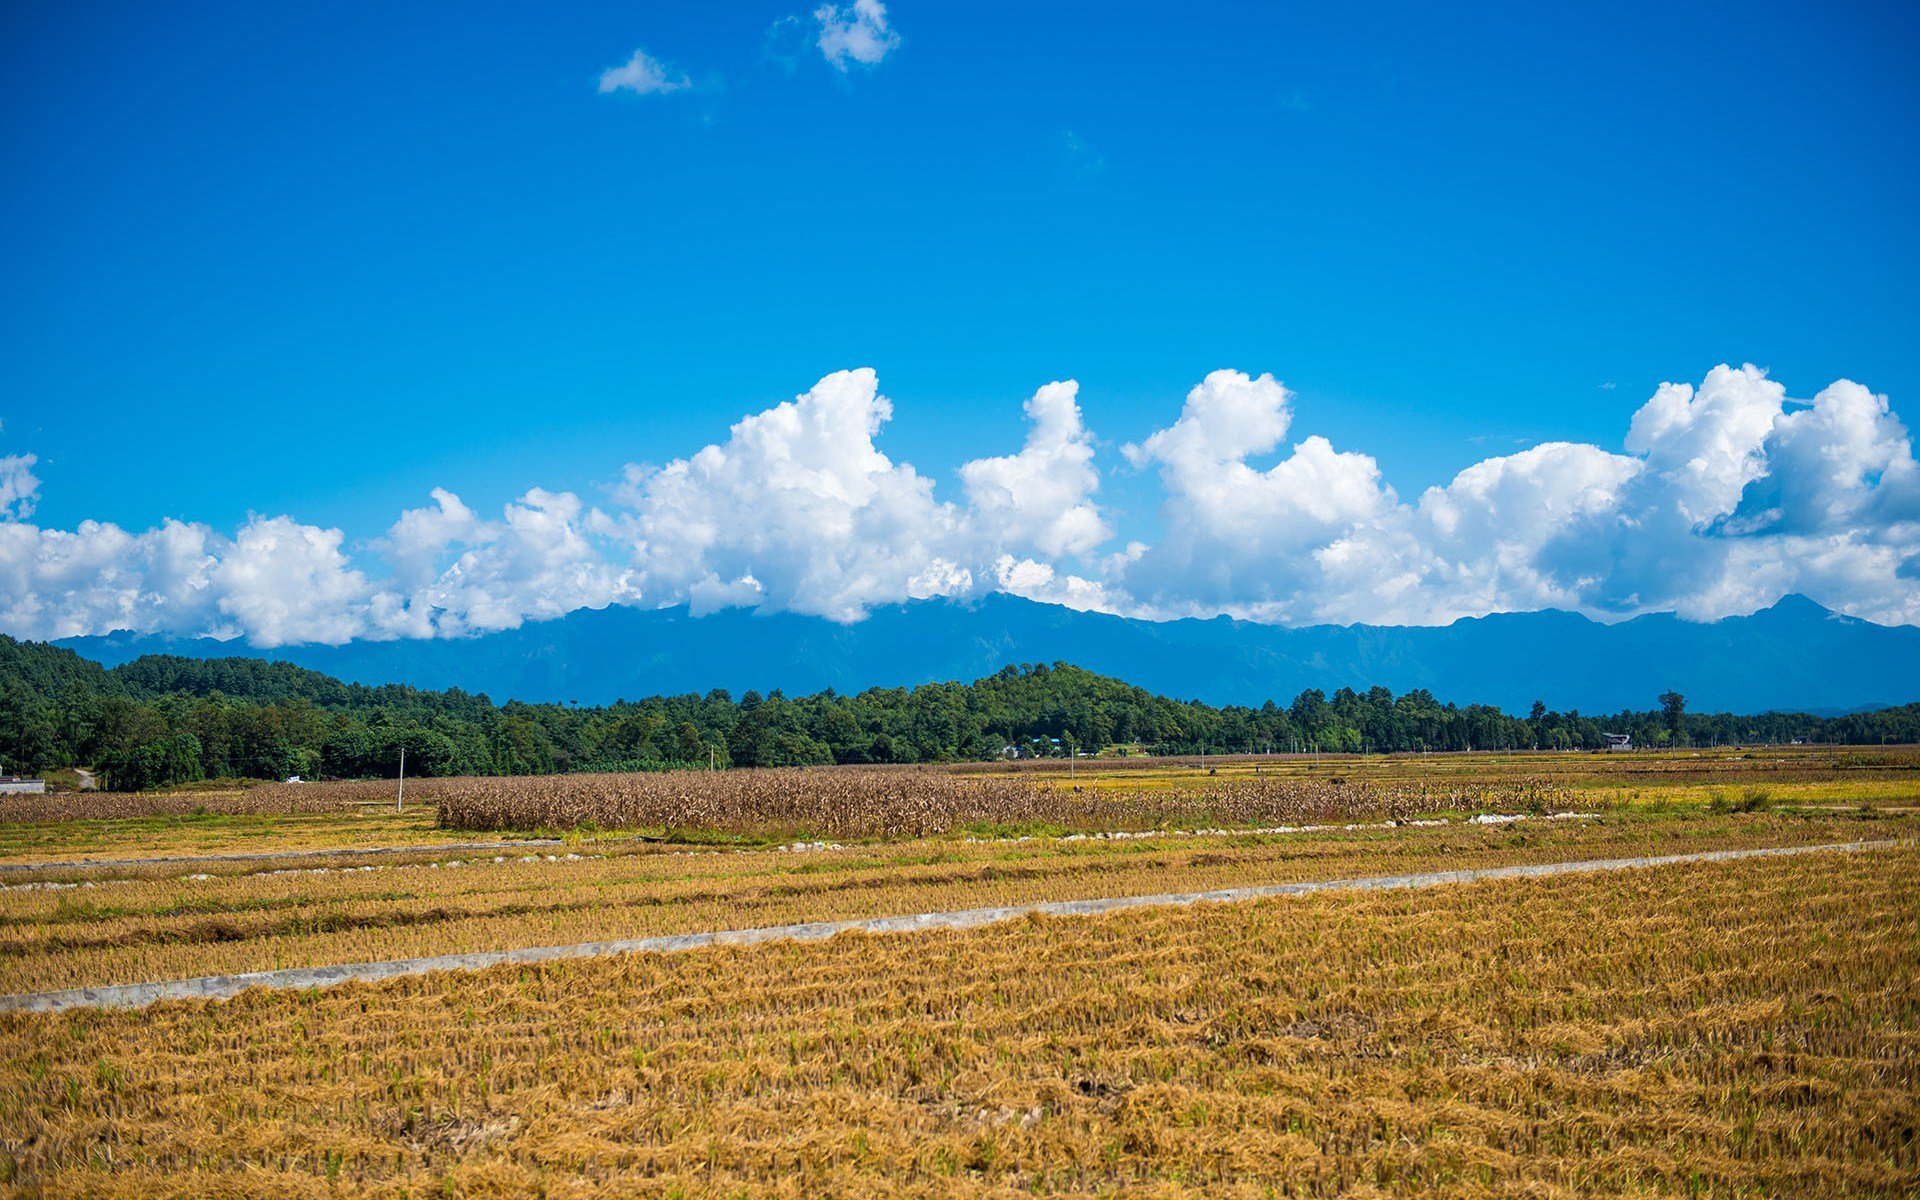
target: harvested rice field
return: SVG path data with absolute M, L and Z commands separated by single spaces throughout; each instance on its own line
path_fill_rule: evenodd
M 874 934 L 505 966 L 122 1010 L 0 1011 L 0 1183 L 18 1196 L 254 1195 L 1914 1195 L 1920 1083 L 1920 761 L 1909 751 L 1789 751 L 1766 763 L 1734 756 L 1543 756 L 1092 764 L 1049 769 L 760 772 L 409 783 L 409 809 L 397 815 L 372 784 L 262 789 L 181 811 L 163 797 L 58 798 L 0 821 L 0 1007 L 31 994 L 234 974 L 984 908 L 1541 864 L 1864 842 L 1875 848 L 1584 874 L 1006 921 L 972 930 Z
M 1904 848 L 1576 876 L 1019 922 L 985 929 L 567 962 L 119 1012 L 0 1016 L 0 1164 L 17 1194 L 57 1196 L 311 1195 L 316 1196 L 1707 1195 L 1908 1196 L 1920 1180 L 1920 851 Z
M 684 851 L 630 842 L 429 857 L 425 862 L 350 857 L 306 866 L 252 863 L 75 873 L 0 890 L 0 994 L 612 939 L 1003 905 L 1505 865 L 1769 846 L 1818 844 L 1894 836 L 1908 821 L 1752 814 L 1682 820 L 1631 816 L 1530 819 L 1493 826 L 1452 820 L 1443 824 L 1292 833 L 1178 834 L 1155 837 L 954 841 L 748 851 Z

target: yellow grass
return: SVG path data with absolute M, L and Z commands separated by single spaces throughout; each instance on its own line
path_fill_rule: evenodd
M 1447 888 L 1023 923 L 979 930 L 565 963 L 119 1013 L 0 1017 L 0 1170 L 20 1194 L 52 1196 L 1225 1196 L 1910 1196 L 1920 1184 L 1920 852 L 1909 848 Z
M 415 804 L 395 815 L 390 798 L 387 803 L 355 804 L 339 810 L 305 814 L 196 812 L 158 813 L 136 817 L 24 822 L 0 820 L 0 864 L 84 858 L 118 858 L 267 852 L 288 850 L 446 843 L 460 838 L 436 827 L 431 804 Z
M 961 765 L 960 773 L 1026 779 L 1058 786 L 1066 784 L 1127 789 L 1181 787 L 1203 778 L 1343 779 L 1351 783 L 1392 784 L 1411 780 L 1437 785 L 1459 782 L 1486 784 L 1515 780 L 1539 781 L 1598 792 L 1660 791 L 1691 786 L 1782 786 L 1792 784 L 1867 785 L 1892 782 L 1905 786 L 1910 797 L 1920 781 L 1920 748 L 1909 746 L 1877 747 L 1823 746 L 1653 751 L 1612 754 L 1577 752 L 1496 752 L 1431 754 L 1238 756 L 1217 758 L 1140 758 L 1083 760 L 1074 764 L 1052 759 Z

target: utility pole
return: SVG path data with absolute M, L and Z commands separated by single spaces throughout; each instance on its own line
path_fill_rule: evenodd
M 396 797 L 396 814 L 403 812 L 404 791 L 405 748 L 403 742 L 400 747 L 398 786 Z

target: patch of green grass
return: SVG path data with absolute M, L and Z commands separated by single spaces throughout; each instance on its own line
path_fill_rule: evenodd
M 1717 790 L 1714 796 L 1706 805 L 1706 811 L 1714 815 L 1741 814 L 1768 811 L 1773 808 L 1773 796 L 1769 789 L 1758 787 L 1747 787 L 1736 796 L 1727 791 Z

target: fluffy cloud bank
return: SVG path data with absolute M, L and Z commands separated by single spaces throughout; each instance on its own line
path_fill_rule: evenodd
M 999 591 L 1074 607 L 1158 618 L 1228 614 L 1266 622 L 1440 623 L 1468 615 L 1558 607 L 1610 618 L 1668 609 L 1699 620 L 1755 610 L 1792 591 L 1882 623 L 1920 623 L 1920 472 L 1908 432 L 1884 397 L 1842 380 L 1801 403 L 1757 368 L 1718 366 L 1698 385 L 1665 384 L 1634 414 L 1619 452 L 1560 441 L 1484 461 L 1410 500 L 1398 496 L 1371 457 L 1310 434 L 1288 445 L 1296 398 L 1272 376 L 1216 370 L 1190 391 L 1173 422 L 1120 452 L 1127 469 L 1152 473 L 1163 492 L 1155 541 L 1115 546 L 1115 516 L 1099 503 L 1100 462 L 1072 380 L 1047 384 L 1026 401 L 1027 436 L 1017 451 L 961 465 L 956 499 L 877 443 L 894 410 L 871 369 L 836 372 L 792 400 L 737 421 L 724 440 L 661 466 L 629 465 L 604 507 L 539 487 L 487 518 L 443 488 L 352 555 L 342 531 L 258 516 L 230 535 L 176 520 L 138 534 L 91 520 L 67 531 L 30 523 L 41 490 L 33 454 L 0 455 L 0 630 L 40 639 L 124 629 L 245 638 L 257 645 L 476 634 L 610 604 L 792 611 L 850 623 L 880 604 Z

